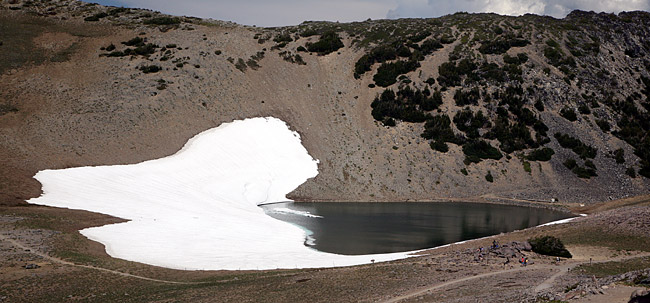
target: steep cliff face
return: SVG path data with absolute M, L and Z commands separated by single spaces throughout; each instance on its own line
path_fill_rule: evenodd
M 299 187 L 291 196 L 301 200 L 380 201 L 428 200 L 482 196 L 587 202 L 648 192 L 650 172 L 649 102 L 650 88 L 650 14 L 644 12 L 622 13 L 618 15 L 574 12 L 562 20 L 530 15 L 515 18 L 488 14 L 457 14 L 435 19 L 378 20 L 347 24 L 316 22 L 281 28 L 252 28 L 225 22 L 168 16 L 145 10 L 111 8 L 72 1 L 19 2 L 3 5 L 0 11 L 1 42 L 0 49 L 0 147 L 0 204 L 15 204 L 40 194 L 40 184 L 31 178 L 38 170 L 88 165 L 132 163 L 173 154 L 193 135 L 224 122 L 255 116 L 277 116 L 299 132 L 309 153 L 319 161 L 319 175 Z

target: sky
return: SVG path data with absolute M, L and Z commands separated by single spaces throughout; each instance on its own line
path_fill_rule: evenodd
M 89 0 L 100 4 L 136 8 L 146 8 L 174 15 L 182 15 L 236 22 L 240 24 L 262 26 L 273 26 L 296 25 L 306 21 L 324 20 L 345 22 L 362 21 L 368 19 L 422 18 L 437 17 L 462 11 L 467 12 L 491 12 L 507 15 L 521 15 L 527 13 L 552 16 L 561 19 L 574 9 L 601 12 L 614 12 L 638 10 L 650 11 L 650 0 L 326 0 L 195 0 L 173 1 L 151 0 Z

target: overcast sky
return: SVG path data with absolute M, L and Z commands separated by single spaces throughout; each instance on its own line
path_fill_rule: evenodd
M 472 12 L 493 12 L 501 14 L 516 15 L 531 13 L 561 18 L 575 9 L 611 12 L 638 10 L 650 11 L 650 0 L 326 0 L 192 0 L 174 1 L 152 0 L 89 0 L 93 2 L 108 5 L 151 9 L 174 15 L 183 15 L 231 21 L 246 25 L 269 26 L 295 25 L 307 20 L 322 20 L 348 22 L 370 19 L 420 17 L 436 17 L 461 11 Z

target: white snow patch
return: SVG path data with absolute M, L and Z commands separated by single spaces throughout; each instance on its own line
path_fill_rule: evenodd
M 318 215 L 311 214 L 310 212 L 304 211 L 295 210 L 287 208 L 275 208 L 267 212 L 271 213 L 286 214 L 291 214 L 308 217 L 317 218 L 323 218 L 322 216 Z
M 409 252 L 374 255 L 348 256 L 319 252 L 305 246 L 306 232 L 297 226 L 271 218 L 257 205 L 265 203 L 287 201 L 285 195 L 307 180 L 317 175 L 317 160 L 313 160 L 301 143 L 300 136 L 290 130 L 283 121 L 270 117 L 235 121 L 201 133 L 188 141 L 182 149 L 172 156 L 131 165 L 101 166 L 39 171 L 34 177 L 42 183 L 43 196 L 26 201 L 27 203 L 91 211 L 131 220 L 128 222 L 81 230 L 82 235 L 105 245 L 107 253 L 114 257 L 159 266 L 178 269 L 235 270 L 345 266 L 392 260 L 409 257 Z
M 570 222 L 574 220 L 579 217 L 570 217 L 572 218 L 568 218 L 560 220 L 549 222 L 544 224 L 538 225 L 538 227 L 554 225 L 558 224 L 562 224 Z

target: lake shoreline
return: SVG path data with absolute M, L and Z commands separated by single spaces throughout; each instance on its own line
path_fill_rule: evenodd
M 293 202 L 298 203 L 315 203 L 324 202 L 347 203 L 439 203 L 443 202 L 466 203 L 481 203 L 486 204 L 509 205 L 530 207 L 551 209 L 567 213 L 578 216 L 582 213 L 574 209 L 581 205 L 576 203 L 555 202 L 535 200 L 514 199 L 510 198 L 492 196 L 490 197 L 480 196 L 482 197 L 450 198 L 435 198 L 429 199 L 407 200 L 400 201 L 388 200 L 362 201 L 341 201 L 325 199 L 294 198 Z

